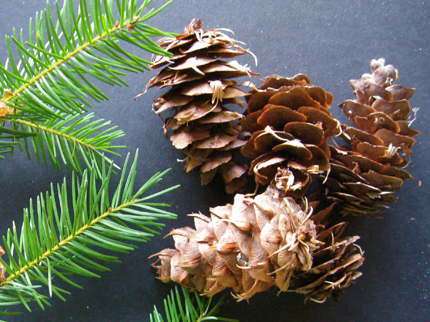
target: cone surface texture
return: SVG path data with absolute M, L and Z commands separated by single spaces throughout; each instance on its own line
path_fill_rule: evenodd
M 333 96 L 318 86 L 313 86 L 307 75 L 300 74 L 290 78 L 284 78 L 276 75 L 268 77 L 262 86 L 258 89 L 251 90 L 251 95 L 247 97 L 248 105 L 245 118 L 240 121 L 244 131 L 248 131 L 253 134 L 241 151 L 244 156 L 252 159 L 249 174 L 255 175 L 255 179 L 258 184 L 266 185 L 275 180 L 277 188 L 294 197 L 301 197 L 305 194 L 311 183 L 313 174 L 325 173 L 329 168 L 330 151 L 327 140 L 332 136 L 340 133 L 340 125 L 328 110 L 333 100 Z
M 355 127 L 343 125 L 341 138 L 348 144 L 331 147 L 330 172 L 328 178 L 320 178 L 325 181 L 326 193 L 330 199 L 338 201 L 343 214 L 370 215 L 379 213 L 385 206 L 382 202 L 396 203 L 394 192 L 400 189 L 404 180 L 413 178 L 404 168 L 408 164 L 415 140 L 412 138 L 420 133 L 409 127 L 411 108 L 408 100 L 416 90 L 393 84 L 397 79 L 397 70 L 391 65 L 386 65 L 383 59 L 371 61 L 372 74 L 365 74 L 358 80 L 351 80 L 350 83 L 357 96 L 357 100 L 348 100 L 339 105 L 343 111 L 353 123 Z
M 196 229 L 188 227 L 173 230 L 170 234 L 175 242 L 175 249 L 165 249 L 154 255 L 159 257 L 154 265 L 157 269 L 159 277 L 163 282 L 173 281 L 191 289 L 195 289 L 204 295 L 211 296 L 227 288 L 231 288 L 238 300 L 248 299 L 256 293 L 264 291 L 275 285 L 281 291 L 297 291 L 314 300 L 323 301 L 332 294 L 336 296 L 340 295 L 343 289 L 361 274 L 355 270 L 364 262 L 362 255 L 353 243 L 358 237 L 339 240 L 345 224 L 340 224 L 328 229 L 316 223 L 322 222 L 329 213 L 330 209 L 315 215 L 316 221 L 312 220 L 312 210 L 306 205 L 299 205 L 290 197 L 281 198 L 278 190 L 271 184 L 265 192 L 253 198 L 237 193 L 233 204 L 212 208 L 210 217 L 199 214 L 193 214 Z
M 239 99 L 250 94 L 241 90 L 234 78 L 255 75 L 249 68 L 232 59 L 237 56 L 245 54 L 249 52 L 236 44 L 239 43 L 218 29 L 203 31 L 199 20 L 194 19 L 181 35 L 174 38 L 165 38 L 158 41 L 159 45 L 172 54 L 172 57 L 157 56 L 153 60 L 153 69 L 163 67 L 159 74 L 150 80 L 146 88 L 157 86 L 161 88 L 170 87 L 168 91 L 155 100 L 153 107 L 154 111 L 161 116 L 164 121 L 165 134 L 170 137 L 172 144 L 186 155 L 185 162 L 185 172 L 190 172 L 194 169 L 199 168 L 201 173 L 201 184 L 209 184 L 217 173 L 221 174 L 226 186 L 227 192 L 231 193 L 242 190 L 245 183 L 244 179 L 239 177 L 247 171 L 247 167 L 234 160 L 240 149 L 245 143 L 241 138 L 241 128 L 236 124 L 243 114 L 229 109 L 224 104 L 229 104 L 243 108 L 244 101 Z

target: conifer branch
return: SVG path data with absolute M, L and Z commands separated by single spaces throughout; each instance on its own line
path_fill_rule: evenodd
M 113 146 L 106 150 L 96 147 L 92 148 L 78 137 L 73 137 L 66 133 L 58 133 L 57 123 L 76 115 L 86 113 L 94 100 L 100 102 L 109 98 L 98 87 L 98 81 L 111 85 L 127 85 L 123 77 L 128 72 L 142 72 L 148 69 L 149 61 L 138 55 L 134 55 L 124 48 L 124 44 L 135 46 L 147 52 L 159 55 L 169 55 L 150 38 L 171 35 L 144 24 L 147 20 L 157 14 L 167 6 L 169 2 L 157 10 L 147 10 L 150 0 L 80 0 L 79 9 L 75 8 L 72 0 L 65 0 L 62 9 L 56 1 L 53 9 L 47 1 L 47 8 L 36 15 L 35 20 L 30 20 L 27 40 L 22 31 L 6 37 L 8 56 L 6 63 L 0 63 L 0 150 L 0 154 L 12 153 L 17 146 L 28 150 L 26 138 L 32 137 L 33 145 L 38 159 L 47 163 L 44 150 L 46 146 L 53 168 L 60 169 L 60 164 L 57 160 L 57 151 L 61 153 L 61 158 L 66 167 L 78 171 L 83 171 L 78 157 L 63 147 L 60 142 L 70 142 L 65 145 L 75 145 L 85 160 L 95 156 L 101 158 L 100 150 L 111 154 Z M 103 140 L 110 142 L 124 134 L 117 131 L 113 131 L 108 134 L 104 132 Z M 57 139 L 49 141 L 48 135 L 54 135 Z M 98 122 L 92 122 L 92 126 L 98 126 Z M 54 23 L 54 12 L 58 20 Z
M 0 255 L 7 254 L 8 260 L 0 258 L 1 281 L 0 286 L 0 307 L 22 304 L 31 311 L 28 302 L 36 301 L 43 310 L 49 304 L 48 299 L 54 295 L 64 300 L 69 291 L 62 289 L 54 284 L 54 277 L 58 277 L 73 286 L 81 287 L 71 279 L 71 274 L 92 277 L 100 277 L 96 272 L 109 271 L 101 262 L 119 262 L 117 257 L 105 254 L 98 249 L 106 249 L 112 252 L 128 253 L 137 247 L 128 242 L 147 242 L 163 225 L 158 219 L 174 219 L 175 215 L 159 208 L 167 205 L 163 203 L 147 202 L 151 199 L 177 188 L 177 186 L 143 197 L 142 196 L 148 189 L 161 180 L 166 171 L 155 175 L 146 183 L 138 189 L 133 188 L 136 175 L 137 152 L 127 176 L 128 155 L 125 162 L 119 183 L 112 197 L 109 196 L 110 180 L 113 170 L 113 165 L 102 162 L 100 173 L 95 159 L 91 159 L 92 166 L 83 172 L 82 179 L 73 173 L 71 187 L 65 181 L 55 189 L 52 184 L 50 191 L 39 196 L 34 207 L 31 199 L 29 208 L 24 210 L 24 219 L 20 232 L 14 225 L 3 238 L 4 248 L 0 248 Z M 43 285 L 48 288 L 49 297 L 40 292 Z
M 90 166 L 87 155 L 91 155 L 97 159 L 99 166 L 102 159 L 105 159 L 110 162 L 105 153 L 120 155 L 112 149 L 121 148 L 125 148 L 125 146 L 115 146 L 111 145 L 112 140 L 125 136 L 123 130 L 116 130 L 117 127 L 108 127 L 111 122 L 100 119 L 92 122 L 94 114 L 90 113 L 84 116 L 76 115 L 67 116 L 52 120 L 48 120 L 39 124 L 19 119 L 11 121 L 21 126 L 22 131 L 31 134 L 35 134 L 30 137 L 33 149 L 39 162 L 43 162 L 48 167 L 48 157 L 56 170 L 60 170 L 62 162 L 69 170 L 77 171 L 82 174 L 82 168 L 79 156 L 82 157 L 87 166 Z M 30 155 L 27 137 L 24 137 L 25 148 L 30 160 Z M 44 148 L 46 145 L 48 152 L 47 156 Z
M 164 307 L 166 320 L 163 317 L 159 312 L 156 306 L 154 306 L 154 310 L 150 317 L 150 322 L 192 322 L 215 321 L 236 322 L 240 322 L 237 320 L 217 316 L 220 308 L 223 303 L 224 297 L 222 297 L 213 305 L 213 297 L 201 297 L 196 291 L 192 292 L 188 291 L 186 288 L 182 287 L 182 297 L 176 285 L 174 290 L 171 291 L 171 292 L 164 301 Z
M 59 19 L 54 27 L 49 1 L 46 9 L 36 16 L 34 35 L 32 21 L 30 21 L 30 41 L 25 41 L 22 32 L 19 38 L 14 29 L 14 35 L 6 38 L 9 55 L 6 65 L 0 64 L 3 74 L 0 78 L 1 90 L 6 91 L 3 95 L 2 101 L 8 108 L 8 114 L 28 114 L 42 118 L 59 117 L 57 110 L 67 113 L 81 113 L 87 110 L 81 105 L 92 106 L 85 97 L 89 96 L 99 101 L 105 96 L 97 90 L 90 88 L 89 80 L 85 75 L 90 75 L 108 84 L 127 84 L 119 77 L 126 74 L 122 71 L 141 72 L 148 69 L 149 61 L 128 53 L 119 46 L 119 39 L 155 54 L 166 54 L 150 37 L 167 35 L 165 33 L 142 23 L 162 10 L 167 4 L 155 12 L 151 10 L 141 17 L 150 1 L 145 1 L 137 10 L 137 0 L 116 0 L 121 21 L 116 20 L 113 15 L 113 1 L 91 0 L 92 18 L 90 16 L 86 1 L 80 1 L 79 12 L 76 17 L 72 0 L 66 0 L 62 9 L 56 1 L 56 11 Z M 14 44 L 21 60 L 17 65 L 11 44 Z M 105 13 L 101 13 L 103 2 L 105 7 Z M 36 39 L 35 44 L 32 40 L 35 33 Z M 88 85 L 83 84 L 80 80 L 84 80 Z M 67 99 L 71 94 L 73 99 Z M 48 39 L 43 38 L 47 33 Z M 67 26 L 64 21 L 70 22 Z

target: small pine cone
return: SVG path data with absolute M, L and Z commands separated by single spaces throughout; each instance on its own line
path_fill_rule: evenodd
M 311 183 L 311 175 L 321 173 L 329 169 L 329 162 L 330 152 L 327 139 L 332 136 L 340 133 L 339 122 L 333 118 L 328 109 L 333 101 L 333 96 L 321 88 L 313 85 L 307 76 L 300 74 L 290 78 L 285 78 L 277 76 L 268 77 L 262 86 L 258 89 L 254 89 L 247 98 L 248 102 L 246 117 L 239 122 L 244 131 L 252 132 L 252 136 L 240 151 L 244 156 L 252 159 L 249 173 L 254 174 L 257 183 L 266 185 L 275 179 L 277 188 L 283 191 L 288 195 L 298 198 L 303 196 Z
M 200 214 L 193 214 L 196 229 L 188 227 L 173 230 L 169 235 L 173 236 L 176 249 L 165 249 L 154 255 L 159 257 L 153 265 L 157 270 L 160 279 L 164 282 L 174 281 L 185 287 L 198 291 L 203 295 L 211 296 L 227 288 L 232 288 L 238 300 L 248 299 L 255 294 L 276 286 L 282 291 L 288 291 L 292 282 L 299 293 L 306 293 L 311 298 L 320 299 L 332 293 L 321 284 L 335 283 L 336 294 L 359 274 L 346 261 L 351 261 L 348 241 L 337 241 L 346 224 L 342 223 L 327 229 L 321 224 L 330 213 L 332 206 L 311 217 L 312 209 L 307 205 L 301 206 L 289 197 L 282 198 L 278 189 L 270 185 L 265 192 L 252 198 L 237 193 L 233 204 L 212 208 L 210 218 Z M 318 254 L 318 266 L 314 261 L 313 254 Z M 339 276 L 344 273 L 346 281 L 341 281 Z M 357 259 L 354 263 L 361 264 L 362 260 Z
M 409 157 L 412 152 L 411 148 L 416 141 L 412 138 L 420 133 L 410 128 L 407 121 L 410 116 L 411 109 L 408 100 L 416 90 L 393 84 L 397 77 L 397 70 L 391 65 L 384 66 L 384 59 L 371 60 L 372 75 L 364 74 L 361 79 L 350 81 L 358 100 L 348 100 L 339 105 L 356 127 L 342 126 L 342 132 L 341 136 L 350 146 L 331 147 L 331 170 L 328 178 L 321 178 L 325 183 L 328 195 L 336 200 L 343 200 L 341 213 L 346 214 L 351 213 L 356 215 L 365 214 L 377 214 L 384 206 L 379 202 L 396 202 L 393 193 L 401 188 L 403 180 L 412 178 L 411 174 L 398 167 L 404 167 L 408 164 L 408 160 L 400 155 L 399 150 Z
M 223 61 L 250 52 L 237 45 L 236 41 L 218 30 L 201 30 L 201 20 L 194 19 L 181 35 L 174 38 L 164 38 L 159 41 L 159 45 L 172 54 L 172 57 L 157 56 L 153 60 L 153 70 L 165 66 L 158 75 L 151 79 L 145 89 L 155 86 L 162 88 L 169 86 L 172 88 L 154 101 L 153 109 L 165 122 L 164 129 L 175 147 L 186 154 L 185 169 L 187 173 L 200 166 L 202 184 L 206 184 L 211 181 L 217 172 L 221 174 L 227 186 L 228 193 L 243 188 L 243 179 L 238 178 L 247 171 L 247 167 L 233 160 L 246 141 L 241 139 L 241 129 L 237 125 L 237 120 L 241 118 L 242 114 L 227 109 L 224 104 L 244 105 L 239 98 L 250 94 L 239 89 L 236 81 L 230 78 L 255 75 L 247 66 L 243 66 L 236 61 Z

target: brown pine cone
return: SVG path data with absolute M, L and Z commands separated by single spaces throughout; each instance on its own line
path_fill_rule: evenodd
M 326 192 L 330 199 L 338 200 L 343 214 L 376 214 L 385 206 L 379 202 L 396 202 L 394 192 L 400 189 L 404 180 L 413 178 L 408 172 L 402 169 L 408 164 L 415 140 L 412 137 L 420 133 L 409 128 L 408 120 L 410 116 L 411 109 L 408 100 L 416 90 L 393 84 L 397 79 L 397 70 L 391 65 L 384 66 L 384 59 L 371 60 L 372 75 L 365 74 L 358 80 L 351 80 L 350 83 L 358 100 L 348 100 L 339 105 L 356 127 L 342 126 L 342 137 L 348 146 L 331 147 L 330 172 L 328 178 L 323 178 Z M 401 156 L 400 151 L 408 157 Z
M 240 121 L 243 130 L 251 132 L 252 136 L 242 149 L 241 153 L 252 160 L 249 173 L 254 174 L 257 183 L 266 185 L 275 180 L 277 188 L 294 197 L 302 197 L 311 183 L 311 175 L 321 173 L 329 170 L 329 162 L 330 152 L 327 139 L 332 136 L 340 133 L 339 122 L 333 118 L 328 109 L 333 101 L 332 94 L 324 91 L 321 87 L 313 86 L 310 80 L 307 76 L 300 74 L 290 78 L 285 78 L 274 75 L 267 78 L 263 85 L 258 89 L 251 90 L 251 96 L 247 97 L 248 105 L 246 117 Z
M 338 297 L 343 287 L 349 286 L 350 282 L 361 274 L 355 270 L 363 261 L 362 254 L 352 254 L 356 246 L 352 244 L 358 237 L 339 241 L 340 235 L 343 231 L 344 223 L 327 228 L 323 225 L 331 214 L 332 206 L 311 217 L 312 210 L 307 203 L 299 205 L 290 197 L 282 198 L 278 189 L 270 185 L 265 192 L 252 198 L 237 193 L 233 204 L 212 208 L 210 218 L 200 214 L 193 214 L 196 229 L 188 227 L 173 230 L 169 235 L 173 236 L 176 249 L 165 249 L 152 256 L 158 256 L 158 260 L 152 265 L 157 269 L 159 277 L 163 282 L 174 281 L 189 289 L 196 290 L 203 295 L 211 296 L 227 288 L 232 288 L 238 300 L 248 299 L 256 293 L 264 291 L 276 285 L 281 291 L 294 290 L 318 301 L 322 301 L 332 294 Z
M 250 52 L 237 45 L 238 42 L 217 29 L 202 31 L 200 20 L 194 19 L 181 35 L 174 38 L 164 38 L 159 41 L 159 45 L 167 51 L 172 53 L 172 57 L 157 56 L 153 60 L 153 70 L 165 66 L 147 85 L 146 89 L 156 86 L 163 88 L 168 86 L 172 87 L 154 102 L 153 109 L 165 122 L 164 127 L 165 133 L 170 139 L 175 147 L 186 154 L 185 163 L 185 172 L 190 172 L 195 168 L 200 167 L 202 185 L 209 183 L 217 172 L 221 174 L 227 186 L 227 191 L 231 193 L 242 188 L 245 182 L 239 177 L 246 172 L 247 167 L 233 160 L 245 142 L 240 135 L 242 131 L 237 125 L 237 120 L 241 118 L 242 114 L 225 108 L 225 104 L 232 104 L 243 107 L 243 103 L 239 98 L 249 94 L 239 89 L 236 81 L 231 80 L 232 78 L 255 75 L 248 66 L 243 66 L 236 61 L 226 61 L 222 59 L 230 59 Z

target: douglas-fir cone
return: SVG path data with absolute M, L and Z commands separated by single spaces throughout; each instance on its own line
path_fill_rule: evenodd
M 210 208 L 210 218 L 202 214 L 190 214 L 194 217 L 195 229 L 188 227 L 173 230 L 169 235 L 173 236 L 176 249 L 165 249 L 152 256 L 158 256 L 158 260 L 152 265 L 157 268 L 159 278 L 164 282 L 173 281 L 207 296 L 211 296 L 227 288 L 232 288 L 238 300 L 248 299 L 255 294 L 276 286 L 281 291 L 293 291 L 305 294 L 307 298 L 317 301 L 323 301 L 332 294 L 336 299 L 345 287 L 362 274 L 356 270 L 362 263 L 364 259 L 358 247 L 354 243 L 359 237 L 340 239 L 345 223 L 326 228 L 322 223 L 326 222 L 332 208 L 325 209 L 314 215 L 306 200 L 300 206 L 292 197 L 281 197 L 281 193 L 274 185 L 269 185 L 266 191 L 253 198 L 237 193 L 232 204 Z
M 408 100 L 416 90 L 393 84 L 398 78 L 398 71 L 391 65 L 385 65 L 383 58 L 370 63 L 372 74 L 365 74 L 358 80 L 349 81 L 358 99 L 344 101 L 340 106 L 349 119 L 354 123 L 355 127 L 343 125 L 341 137 L 349 145 L 331 146 L 330 171 L 328 178 L 319 177 L 324 183 L 325 193 L 330 200 L 338 201 L 338 211 L 343 214 L 372 215 L 379 213 L 386 206 L 380 202 L 396 202 L 394 192 L 400 189 L 404 180 L 413 178 L 404 168 L 408 164 L 412 147 L 416 141 L 412 138 L 420 132 L 409 128 L 411 107 Z M 405 154 L 407 158 L 403 157 L 399 152 Z
M 172 144 L 186 155 L 185 162 L 185 169 L 187 173 L 199 167 L 201 174 L 201 184 L 209 184 L 216 174 L 220 173 L 226 185 L 227 193 L 244 190 L 245 178 L 240 178 L 247 170 L 246 166 L 234 160 L 240 149 L 246 142 L 241 137 L 241 130 L 236 121 L 241 118 L 242 114 L 228 109 L 224 104 L 231 104 L 242 107 L 244 102 L 239 99 L 250 94 L 239 89 L 236 81 L 230 79 L 238 77 L 256 75 L 252 73 L 249 67 L 242 65 L 235 60 L 227 60 L 250 52 L 237 45 L 239 42 L 222 33 L 226 29 L 202 30 L 200 20 L 194 19 L 183 33 L 174 38 L 165 38 L 158 41 L 159 45 L 172 54 L 172 57 L 157 56 L 153 60 L 153 69 L 165 66 L 158 75 L 151 79 L 145 89 L 155 86 L 162 88 L 169 86 L 169 90 L 154 101 L 153 110 L 163 118 L 165 134 L 170 137 Z

